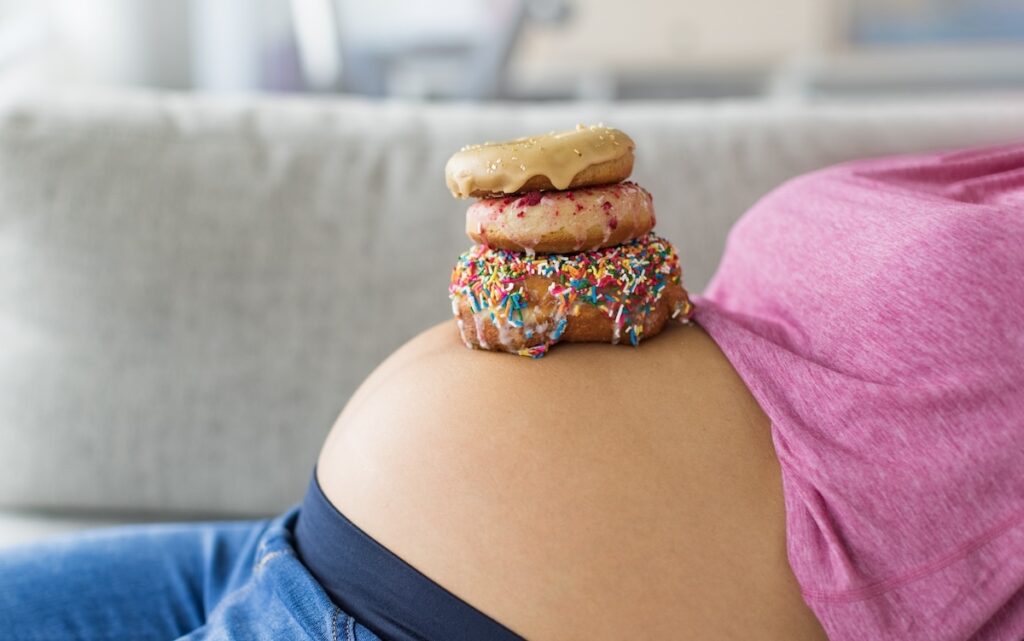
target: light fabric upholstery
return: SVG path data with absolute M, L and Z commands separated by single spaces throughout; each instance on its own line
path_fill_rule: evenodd
M 659 231 L 680 247 L 687 283 L 698 292 L 713 274 L 729 227 L 761 194 L 796 174 L 855 157 L 958 146 L 1024 136 L 1024 101 L 810 106 L 755 103 L 699 103 L 504 105 L 429 105 L 279 98 L 216 99 L 181 95 L 112 92 L 101 94 L 44 94 L 9 100 L 0 108 L 0 467 L 0 507 L 171 515 L 273 513 L 300 498 L 324 435 L 355 386 L 389 352 L 423 328 L 451 314 L 445 288 L 453 259 L 470 244 L 462 229 L 465 202 L 454 201 L 444 187 L 443 166 L 448 156 L 464 144 L 601 121 L 626 130 L 639 144 L 635 179 L 654 193 Z
M 70 514 L 62 513 L 0 509 L 0 548 L 21 543 L 34 541 L 46 536 L 71 535 L 79 531 L 118 525 L 131 522 L 161 520 L 160 515 L 86 515 L 79 513 Z

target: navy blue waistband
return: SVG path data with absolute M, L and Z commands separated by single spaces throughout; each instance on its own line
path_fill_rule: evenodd
M 315 472 L 301 507 L 295 530 L 295 547 L 303 563 L 337 605 L 385 641 L 523 641 L 520 637 L 428 578 L 361 530 L 330 503 L 321 490 Z

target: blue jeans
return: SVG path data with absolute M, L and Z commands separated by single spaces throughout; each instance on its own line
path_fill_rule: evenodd
M 0 551 L 0 638 L 11 641 L 85 641 L 247 640 L 380 641 L 376 636 L 334 605 L 295 555 L 291 533 L 297 513 L 295 509 L 273 520 L 200 524 L 131 526 L 96 531 Z

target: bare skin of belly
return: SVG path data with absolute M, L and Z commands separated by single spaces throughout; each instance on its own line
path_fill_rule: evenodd
M 422 333 L 387 359 L 351 398 L 325 443 L 318 464 L 319 480 L 328 499 L 368 534 L 442 586 L 526 638 L 534 641 L 587 639 L 814 640 L 827 638 L 803 599 L 786 558 L 784 506 L 779 467 L 770 438 L 770 422 L 712 339 L 700 327 L 674 325 L 635 349 L 605 345 L 559 345 L 541 360 L 465 349 L 450 321 Z

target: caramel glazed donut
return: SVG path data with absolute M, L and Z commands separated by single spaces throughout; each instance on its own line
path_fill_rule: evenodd
M 650 232 L 656 222 L 650 193 L 627 179 L 632 170 L 634 143 L 626 134 L 611 128 L 577 126 L 576 130 L 503 142 L 465 147 L 450 159 L 445 169 L 448 186 L 456 197 L 484 196 L 467 210 L 466 232 L 477 244 L 461 256 L 452 273 L 449 289 L 455 319 L 466 347 L 513 352 L 538 358 L 558 341 L 628 343 L 633 345 L 660 332 L 671 317 L 687 323 L 694 311 L 683 285 L 678 256 L 671 244 Z

